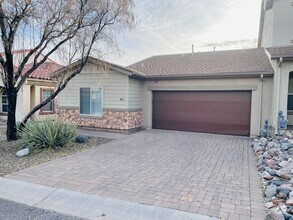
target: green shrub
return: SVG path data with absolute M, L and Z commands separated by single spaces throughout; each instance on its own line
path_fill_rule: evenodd
M 38 121 L 30 120 L 20 132 L 19 135 L 20 136 L 22 145 L 30 148 L 30 151 L 34 151 L 39 150 L 45 148 L 51 148 L 56 149 L 64 146 L 70 142 L 74 139 L 76 135 L 76 131 L 77 127 L 73 125 L 64 124 L 59 121 L 55 121 L 51 119 L 47 119 L 43 121 Z

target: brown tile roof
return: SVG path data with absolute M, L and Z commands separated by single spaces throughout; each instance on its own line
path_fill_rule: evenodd
M 51 79 L 50 74 L 51 74 L 57 70 L 63 67 L 63 66 L 58 64 L 54 62 L 46 62 L 42 64 L 35 70 L 35 71 L 30 74 L 29 78 L 41 79 L 45 80 L 49 80 Z M 24 67 L 23 71 L 23 75 L 24 74 L 31 68 L 33 64 L 28 64 Z
M 166 55 L 154 56 L 128 66 L 131 69 L 143 73 L 148 77 L 168 77 L 193 76 L 230 74 L 236 75 L 242 73 L 265 73 L 272 74 L 273 70 L 269 60 L 263 48 L 256 48 L 254 49 L 247 49 L 223 51 L 209 52 L 182 54 Z
M 281 57 L 286 58 L 293 58 L 293 46 L 285 46 L 283 47 L 276 47 L 266 48 L 266 49 L 271 56 L 271 59 L 276 59 Z

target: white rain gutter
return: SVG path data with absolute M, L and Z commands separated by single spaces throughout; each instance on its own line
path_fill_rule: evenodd
M 275 113 L 274 117 L 278 117 L 277 119 L 276 130 L 275 128 L 275 133 L 278 132 L 279 126 L 279 120 L 278 113 L 280 109 L 279 110 L 280 106 L 280 90 L 281 74 L 281 66 L 283 61 L 283 57 L 280 57 L 278 61 L 277 70 L 277 77 L 276 79 L 277 81 L 276 88 L 277 86 L 276 91 L 276 106 Z
M 260 83 L 259 92 L 260 90 L 259 95 L 260 93 L 259 98 L 260 102 L 259 103 L 259 128 L 263 127 L 262 126 L 262 112 L 263 96 L 263 82 L 264 76 L 262 73 L 260 76 Z

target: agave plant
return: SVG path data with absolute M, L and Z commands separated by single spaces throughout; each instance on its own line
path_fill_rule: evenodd
M 33 120 L 29 121 L 24 128 L 19 131 L 19 135 L 21 139 L 20 141 L 22 145 L 30 148 L 30 151 L 34 151 L 46 148 L 56 149 L 57 148 L 63 147 L 74 139 L 76 135 L 76 131 L 77 127 L 74 125 L 65 124 L 59 121 L 48 118 L 43 121 Z

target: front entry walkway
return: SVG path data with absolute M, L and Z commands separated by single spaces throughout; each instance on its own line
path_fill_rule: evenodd
M 61 188 L 108 197 L 195 213 L 226 219 L 265 219 L 262 193 L 260 187 L 260 181 L 255 166 L 253 152 L 250 146 L 251 139 L 242 137 L 206 134 L 174 131 L 152 130 L 146 130 L 106 144 L 96 148 L 18 172 L 5 177 Z

